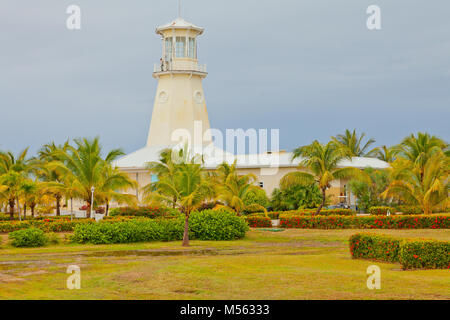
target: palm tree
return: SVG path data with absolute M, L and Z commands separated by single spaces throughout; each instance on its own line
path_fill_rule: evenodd
M 158 203 L 176 207 L 185 215 L 183 242 L 183 246 L 189 246 L 189 218 L 192 212 L 202 206 L 205 200 L 214 195 L 214 187 L 210 180 L 206 178 L 206 174 L 202 169 L 201 163 L 199 163 L 199 156 L 191 156 L 186 147 L 178 152 L 180 161 L 172 162 L 174 169 L 170 171 L 170 174 L 166 171 L 158 176 L 158 181 L 154 181 L 151 185 L 144 188 L 144 202 Z M 161 166 L 163 167 L 168 164 L 163 162 L 165 158 L 162 156 Z
M 90 217 L 92 209 L 91 206 L 92 201 L 101 202 L 101 192 L 94 194 L 94 199 L 92 199 L 92 194 L 91 190 L 93 187 L 97 190 L 102 190 L 102 184 L 104 180 L 104 170 L 111 166 L 113 161 L 125 154 L 119 149 L 115 149 L 109 152 L 104 159 L 102 156 L 102 149 L 99 142 L 99 137 L 90 140 L 85 138 L 74 140 L 76 147 L 68 146 L 66 150 L 62 149 L 55 150 L 53 154 L 57 161 L 53 161 L 48 164 L 48 167 L 53 170 L 61 170 L 64 175 L 70 175 L 74 182 L 79 188 L 80 198 L 84 200 L 89 207 L 87 217 Z M 123 181 L 123 176 L 114 175 L 108 179 L 111 181 Z
M 384 145 L 379 148 L 374 149 L 374 150 L 372 154 L 377 158 L 388 163 L 392 163 L 396 158 L 399 151 L 397 148 L 393 147 L 390 148 L 385 145 Z
M 428 159 L 418 171 L 417 163 L 413 165 L 410 160 L 400 158 L 393 163 L 390 170 L 392 181 L 382 195 L 386 198 L 394 197 L 411 204 L 419 205 L 425 214 L 430 214 L 435 207 L 442 205 L 448 207 L 450 203 L 448 196 L 450 188 L 449 176 L 450 170 L 450 158 L 445 155 L 441 150 L 425 157 Z
M 402 141 L 400 145 L 396 146 L 396 150 L 398 150 L 400 156 L 406 159 L 411 162 L 413 166 L 415 166 L 419 173 L 420 180 L 423 180 L 425 165 L 427 162 L 435 153 L 448 152 L 449 145 L 444 141 L 436 136 L 432 136 L 427 133 L 423 133 L 419 132 L 416 137 L 414 134 L 407 137 Z
M 223 201 L 226 205 L 234 210 L 240 216 L 246 205 L 244 201 L 247 194 L 252 191 L 256 190 L 261 188 L 254 185 L 256 178 L 256 176 L 252 174 L 242 175 L 237 175 L 235 168 L 235 164 L 231 165 L 224 163 L 217 168 L 219 181 L 216 186 L 218 198 Z
M 10 152 L 0 152 L 0 185 L 3 185 L 2 192 L 2 197 L 6 199 L 10 207 L 10 219 L 14 219 L 14 210 L 16 205 L 19 201 L 19 197 L 22 191 L 21 187 L 23 182 L 36 168 L 36 163 L 31 159 L 27 158 L 28 148 L 21 152 L 16 156 Z M 20 217 L 20 207 L 19 209 L 19 219 Z
M 375 149 L 368 151 L 368 148 L 376 141 L 373 139 L 369 139 L 363 146 L 363 140 L 366 134 L 362 133 L 360 137 L 354 129 L 352 133 L 347 129 L 344 134 L 340 134 L 333 138 L 333 140 L 340 144 L 348 149 L 351 156 L 356 157 L 361 157 L 368 156 L 372 155 L 375 151 Z
M 288 173 L 281 179 L 280 184 L 282 189 L 288 188 L 295 185 L 311 185 L 316 183 L 321 191 L 322 195 L 322 201 L 315 214 L 319 214 L 321 210 L 324 206 L 326 201 L 326 190 L 330 188 L 332 180 L 352 178 L 370 181 L 370 179 L 362 170 L 352 167 L 340 168 L 339 165 L 342 160 L 347 159 L 351 159 L 351 155 L 350 151 L 334 141 L 332 141 L 324 145 L 315 140 L 312 144 L 298 148 L 294 151 L 292 161 L 300 157 L 299 171 Z
M 106 209 L 105 213 L 108 217 L 110 202 L 113 200 L 120 204 L 125 203 L 129 205 L 137 205 L 137 199 L 135 195 L 118 192 L 124 190 L 128 188 L 134 188 L 134 189 L 138 187 L 138 183 L 130 178 L 128 174 L 122 172 L 116 167 L 110 165 L 106 165 L 103 170 L 102 180 L 99 188 L 96 193 L 103 203 L 105 203 Z
M 59 184 L 63 183 L 64 175 L 64 171 L 59 168 L 53 166 L 49 166 L 46 164 L 59 160 L 56 155 L 60 151 L 67 151 L 69 145 L 68 141 L 61 145 L 57 145 L 53 142 L 50 143 L 43 146 L 38 152 L 39 159 L 41 163 L 40 169 L 38 174 L 41 180 L 48 182 L 53 182 Z M 53 188 L 48 192 L 55 199 L 56 207 L 56 215 L 60 217 L 61 209 L 61 201 L 64 195 L 60 188 Z

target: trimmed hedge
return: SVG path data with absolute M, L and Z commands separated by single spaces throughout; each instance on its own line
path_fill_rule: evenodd
M 12 232 L 9 234 L 9 238 L 11 241 L 11 245 L 15 247 L 40 247 L 46 245 L 48 241 L 48 239 L 45 234 L 41 229 L 33 228 L 24 229 Z
M 0 233 L 7 233 L 15 231 L 20 230 L 31 228 L 37 228 L 42 230 L 46 232 L 69 232 L 74 230 L 74 227 L 80 224 L 88 224 L 94 221 L 89 219 L 76 220 L 70 221 L 70 219 L 43 219 L 41 220 L 12 221 L 0 222 Z
M 190 235 L 193 239 L 204 240 L 233 240 L 243 238 L 249 229 L 249 227 L 244 219 L 227 210 L 207 210 L 200 212 L 194 212 L 189 218 Z
M 383 216 L 308 216 L 300 215 L 296 216 L 290 215 L 280 215 L 280 227 L 289 228 L 320 229 L 450 229 L 450 215 L 405 215 Z
M 137 219 L 118 222 L 104 221 L 97 223 L 76 225 L 72 240 L 79 243 L 108 244 L 117 243 L 128 243 L 158 241 L 173 241 L 182 239 L 184 231 L 184 218 L 172 219 Z M 248 227 L 244 219 L 226 210 L 204 210 L 206 211 L 192 213 L 190 219 L 190 239 L 195 240 L 232 240 L 244 237 Z
M 396 209 L 391 207 L 385 206 L 375 206 L 369 208 L 369 213 L 372 215 L 387 215 L 388 210 L 390 213 L 391 214 L 395 214 L 396 210 Z
M 256 215 L 252 215 L 250 216 L 246 216 L 245 219 L 248 224 L 251 228 L 261 228 L 272 227 L 271 219 L 267 217 L 263 216 Z
M 399 212 L 405 214 L 422 214 L 424 213 L 421 207 L 415 206 L 400 205 L 396 207 L 396 212 Z
M 368 234 L 363 233 L 353 235 L 349 241 L 351 256 L 356 259 L 359 258 L 383 261 L 388 262 L 399 262 L 403 269 L 450 269 L 450 242 L 421 239 L 400 239 L 384 235 Z
M 401 240 L 399 239 L 383 235 L 359 233 L 352 236 L 349 241 L 350 245 L 350 252 L 353 258 L 358 258 L 378 260 L 390 262 L 398 262 L 399 258 L 400 246 Z
M 298 216 L 299 215 L 315 215 L 316 210 L 318 209 L 298 209 L 300 210 L 280 211 L 268 212 L 268 216 L 272 219 L 276 220 L 280 218 L 281 215 L 285 216 L 288 215 Z M 327 216 L 334 215 L 351 216 L 356 215 L 356 211 L 354 211 L 350 209 L 323 209 L 319 214 L 319 216 Z M 256 214 L 252 214 L 252 216 L 256 215 L 261 216 L 265 216 L 265 214 L 263 213 L 254 213 Z
M 450 242 L 431 240 L 411 239 L 402 243 L 400 249 L 400 262 L 404 269 L 413 269 L 417 268 L 422 269 L 450 269 Z
M 173 217 L 177 217 L 181 215 L 181 214 L 178 210 L 169 208 L 161 207 L 140 207 L 136 208 L 132 207 L 123 207 L 111 209 L 110 214 L 112 217 L 119 216 L 127 216 L 144 217 L 152 219 L 163 218 Z

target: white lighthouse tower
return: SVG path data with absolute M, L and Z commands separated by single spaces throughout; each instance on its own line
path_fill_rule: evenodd
M 204 29 L 186 21 L 181 17 L 170 23 L 159 27 L 155 30 L 162 38 L 162 57 L 159 63 L 155 64 L 153 76 L 158 80 L 158 85 L 155 98 L 150 128 L 147 143 L 147 147 L 170 147 L 180 142 L 173 140 L 182 129 L 191 137 L 191 144 L 200 143 L 204 145 L 212 143 L 209 134 L 210 127 L 203 88 L 202 81 L 207 75 L 206 66 L 198 64 L 197 47 L 197 37 L 203 33 Z

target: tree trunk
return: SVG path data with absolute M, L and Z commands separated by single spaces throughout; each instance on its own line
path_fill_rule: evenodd
M 318 215 L 324 206 L 326 201 L 326 188 L 322 188 L 321 191 L 322 189 L 322 202 L 321 204 L 318 208 L 315 214 L 316 215 Z
M 33 202 L 30 206 L 31 212 L 32 217 L 34 218 L 35 216 L 35 205 Z
M 90 218 L 91 216 L 92 209 L 91 207 L 91 203 L 89 202 L 87 207 L 86 214 L 86 218 Z
M 59 216 L 61 215 L 60 209 L 60 205 L 61 197 L 62 196 L 58 195 L 56 197 L 56 215 Z
M 109 202 L 107 202 L 106 205 L 106 209 L 105 216 L 108 217 L 109 215 Z
M 185 223 L 184 230 L 183 241 L 182 246 L 184 247 L 188 247 L 189 245 L 189 215 L 190 214 L 186 213 Z
M 26 220 L 27 207 L 27 203 L 26 202 L 24 203 L 23 216 L 24 220 Z
M 73 220 L 73 198 L 71 198 L 71 220 Z
M 17 203 L 18 213 L 19 221 L 22 221 L 21 215 L 20 204 L 19 200 L 17 198 Z
M 14 199 L 10 199 L 9 202 L 10 210 L 9 214 L 10 212 L 10 220 L 13 220 L 14 219 L 14 215 L 15 201 Z

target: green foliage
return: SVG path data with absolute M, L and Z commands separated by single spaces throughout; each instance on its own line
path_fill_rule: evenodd
M 200 212 L 194 212 L 191 216 L 189 221 L 190 225 L 190 231 L 194 239 L 203 240 L 233 240 L 243 238 L 249 229 L 247 224 L 243 218 L 237 216 L 237 215 L 226 210 L 207 210 Z
M 48 233 L 47 235 L 48 243 L 53 244 L 55 245 L 60 243 L 61 242 L 59 236 L 55 233 L 51 232 L 53 233 Z
M 396 206 L 397 210 L 395 211 L 405 214 L 422 214 L 423 212 L 422 208 L 418 206 L 400 205 Z
M 246 206 L 257 204 L 263 207 L 268 207 L 269 203 L 269 199 L 264 189 L 258 188 L 254 188 L 250 190 L 243 196 L 243 201 Z
M 9 239 L 11 239 L 11 245 L 15 247 L 39 247 L 43 246 L 47 244 L 48 240 L 43 231 L 39 229 L 35 228 L 30 228 L 11 232 L 9 235 Z
M 159 220 L 155 219 L 139 219 L 130 219 L 126 221 L 116 222 L 105 221 L 98 223 L 85 224 L 76 226 L 74 232 L 73 241 L 80 243 L 106 244 L 117 243 L 129 243 L 159 241 L 173 241 L 183 239 L 184 225 L 184 218 Z M 244 237 L 248 227 L 245 221 L 234 213 L 224 210 L 206 210 L 201 212 L 193 212 L 190 217 L 190 238 L 200 240 L 232 240 Z
M 444 214 L 442 215 L 407 215 L 375 216 L 322 216 L 318 215 L 314 216 L 306 215 L 280 215 L 280 226 L 286 228 L 321 229 L 450 229 L 450 215 Z
M 350 251 L 353 258 L 358 258 L 401 263 L 403 269 L 450 269 L 450 242 L 421 239 L 401 239 L 383 235 L 360 233 L 352 236 L 349 241 Z
M 317 208 L 322 201 L 322 196 L 319 189 L 317 185 L 310 185 L 306 186 L 300 185 L 296 185 L 283 189 L 275 189 L 273 190 L 270 204 L 274 211 L 281 211 L 302 209 L 309 208 Z
M 375 170 L 371 168 L 367 168 L 363 170 L 370 178 L 371 182 L 360 180 L 351 180 L 348 185 L 353 193 L 357 198 L 357 204 L 361 212 L 366 212 L 371 207 L 375 206 L 379 206 L 387 204 L 387 201 L 381 197 L 382 192 L 384 191 L 389 184 L 389 175 L 386 171 L 380 170 Z
M 386 206 L 375 206 L 369 208 L 369 213 L 372 215 L 387 215 L 388 210 L 391 214 L 394 214 L 396 212 L 395 208 Z

